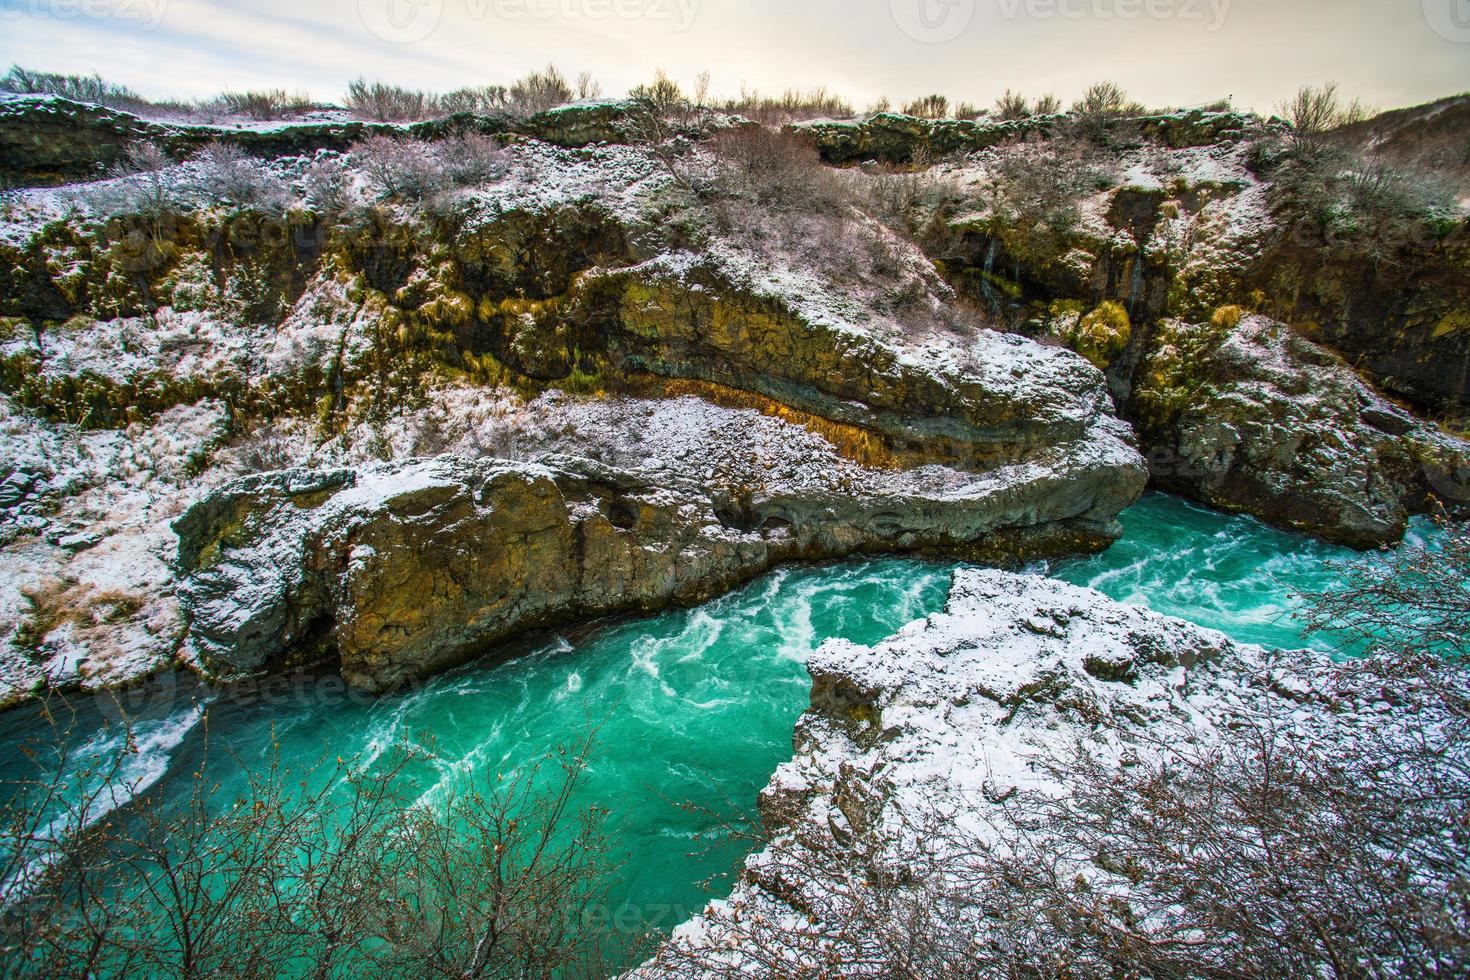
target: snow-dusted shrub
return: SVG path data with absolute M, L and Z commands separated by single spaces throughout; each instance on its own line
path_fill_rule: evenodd
M 1360 100 L 1354 100 L 1350 103 L 1344 103 L 1339 95 L 1337 83 L 1331 82 L 1319 87 L 1305 85 L 1291 98 L 1277 107 L 1278 114 L 1292 125 L 1297 137 L 1306 138 L 1364 121 L 1373 114 Z
M 1101 140 L 1105 138 L 1110 124 L 1123 118 L 1142 114 L 1145 110 L 1142 105 L 1129 99 L 1125 91 L 1116 83 L 1106 81 L 1092 84 L 1073 104 L 1071 110 L 1075 117 L 1079 132 L 1088 138 Z
M 386 136 L 373 136 L 355 145 L 351 152 L 351 160 L 365 175 L 382 197 L 423 200 L 446 185 L 447 179 L 442 165 L 432 148 L 424 142 L 408 139 L 397 139 Z
M 267 431 L 262 431 L 245 436 L 223 453 L 224 460 L 231 470 L 241 475 L 247 475 L 284 470 L 303 465 L 306 461 L 304 448 L 277 434 Z
M 440 107 L 445 114 L 451 114 L 463 112 L 500 113 L 507 111 L 510 105 L 510 93 L 508 87 L 501 85 L 486 85 L 488 86 L 466 87 L 450 92 L 440 98 Z
M 156 218 L 177 213 L 181 206 L 180 187 L 172 170 L 175 161 L 153 143 L 135 143 L 127 149 L 122 159 L 108 170 L 109 181 L 78 191 L 79 198 L 101 213 L 121 213 Z
M 4 76 L 0 76 L 0 91 L 22 94 L 49 94 L 79 102 L 98 104 L 115 108 L 134 108 L 144 103 L 142 97 L 128 87 L 108 82 L 99 75 L 85 76 L 32 71 L 14 65 Z
M 841 208 L 849 199 L 848 187 L 839 174 L 823 164 L 814 142 L 802 134 L 752 125 L 727 129 L 717 134 L 709 143 L 719 165 L 715 178 L 716 189 L 771 209 L 829 211 Z
M 202 149 L 194 158 L 193 189 L 208 203 L 226 203 L 241 207 L 253 207 L 265 210 L 284 208 L 287 198 L 285 185 L 268 171 L 265 164 L 233 144 L 215 142 Z
M 224 110 L 256 120 L 276 120 L 298 115 L 312 108 L 310 97 L 300 94 L 291 94 L 282 89 L 260 91 L 226 92 L 218 97 L 217 102 Z
M 764 96 L 754 90 L 743 90 L 740 98 L 727 100 L 716 107 L 722 111 L 732 115 L 738 115 L 768 126 L 778 126 L 791 122 L 822 118 L 839 119 L 853 117 L 854 111 L 851 101 L 820 87 L 809 91 L 788 90 L 778 96 Z M 880 111 L 886 111 L 891 107 L 886 106 Z
M 547 110 L 571 102 L 574 97 L 573 91 L 565 78 L 554 65 L 548 65 L 545 70 L 531 73 L 512 84 L 509 90 L 509 104 L 513 111 L 528 115 Z
M 431 93 L 409 89 L 380 82 L 369 83 L 362 77 L 350 83 L 348 92 L 344 98 L 344 107 L 359 117 L 382 122 L 419 121 L 439 115 L 442 110 L 438 97 Z
M 509 168 L 506 153 L 495 139 L 478 133 L 467 133 L 441 141 L 434 149 L 446 178 L 454 184 L 471 186 L 485 183 L 503 177 Z
M 345 211 L 355 202 L 352 185 L 351 171 L 341 155 L 333 153 L 321 153 L 309 164 L 299 180 L 305 202 L 314 212 L 331 219 Z

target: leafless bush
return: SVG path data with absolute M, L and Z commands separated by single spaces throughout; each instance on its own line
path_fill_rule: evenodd
M 1436 176 L 1398 167 L 1384 160 L 1365 159 L 1324 140 L 1297 138 L 1286 144 L 1277 157 L 1269 147 L 1257 149 L 1258 155 L 1269 160 L 1270 202 L 1282 226 L 1304 243 L 1356 252 L 1371 263 L 1390 265 L 1401 261 L 1406 250 L 1434 237 L 1440 225 L 1457 223 L 1454 190 Z
M 306 204 L 319 214 L 331 218 L 344 213 L 353 203 L 350 168 L 339 154 L 319 154 L 306 169 L 301 178 L 301 185 Z
M 14 65 L 4 76 L 0 76 L 0 91 L 22 94 L 49 94 L 79 102 L 98 104 L 114 108 L 133 109 L 145 103 L 144 99 L 128 87 L 108 82 L 98 75 L 84 76 L 31 71 Z
M 179 205 L 178 185 L 168 171 L 175 163 L 163 150 L 151 143 L 134 143 L 126 150 L 122 160 L 107 170 L 110 183 L 86 190 L 85 197 L 93 206 L 103 211 L 137 215 L 155 220 L 177 212 Z
M 486 86 L 460 88 L 439 98 L 439 108 L 446 114 L 463 112 L 494 113 L 506 112 L 510 106 L 510 93 L 508 87 L 501 85 L 490 85 Z
M 438 97 L 428 92 L 413 90 L 380 82 L 369 82 L 360 78 L 351 83 L 344 99 L 344 107 L 361 118 L 384 122 L 411 122 L 431 118 L 441 113 L 442 109 Z
M 1370 118 L 1372 112 L 1358 100 L 1344 105 L 1339 94 L 1337 82 L 1329 82 L 1319 87 L 1304 86 L 1290 99 L 1278 106 L 1278 114 L 1290 123 L 1298 137 L 1308 138 Z
M 256 120 L 268 121 L 293 117 L 310 110 L 313 104 L 308 96 L 300 94 L 291 94 L 282 89 L 236 92 L 224 92 L 216 100 L 226 111 Z
M 306 462 L 299 449 L 288 440 L 272 432 L 264 431 L 246 435 L 223 453 L 230 469 L 241 475 L 249 475 L 286 470 L 302 465 Z
M 1343 584 L 1329 592 L 1306 594 L 1303 621 L 1313 631 L 1353 635 L 1383 652 L 1400 654 L 1425 653 L 1445 655 L 1470 665 L 1470 524 L 1440 519 L 1440 542 L 1433 547 L 1414 543 L 1390 554 L 1334 565 Z
M 1057 96 L 1050 94 L 1042 96 L 1031 102 L 1022 94 L 1006 89 L 1002 96 L 997 99 L 994 114 L 998 119 L 1010 121 L 1039 116 L 1057 114 L 1061 109 L 1061 102 Z
M 1079 99 L 1073 103 L 1071 110 L 1083 135 L 1097 140 L 1106 137 L 1109 126 L 1116 121 L 1131 116 L 1139 115 L 1145 111 L 1143 106 L 1129 99 L 1123 89 L 1115 83 L 1104 81 L 1090 86 Z
M 1007 88 L 996 101 L 995 108 L 995 115 L 1002 120 L 1014 120 L 1028 117 L 1031 113 L 1030 104 L 1026 97 Z
M 1058 96 L 1049 93 L 1037 98 L 1033 105 L 1033 111 L 1035 115 L 1053 115 L 1062 112 L 1062 102 Z
M 1105 187 L 1113 180 L 1113 160 L 1089 141 L 1058 136 L 1025 152 L 1006 154 L 998 160 L 995 169 L 996 178 L 989 191 L 993 220 L 1002 224 L 1015 233 L 1008 237 L 1008 244 L 1020 260 L 1055 253 L 1059 240 L 1069 233 L 1080 219 L 1080 199 Z
M 356 144 L 351 151 L 351 158 L 378 190 L 381 196 L 421 201 L 445 186 L 445 175 L 439 162 L 429 145 L 420 141 L 382 136 L 373 136 Z
M 848 100 L 823 88 L 808 91 L 788 90 L 778 96 L 764 96 L 755 90 L 743 90 L 739 98 L 725 101 L 717 106 L 720 110 L 730 114 L 742 116 L 767 126 L 777 127 L 789 123 L 821 118 L 850 118 L 854 113 L 853 106 Z
M 194 157 L 195 169 L 193 187 L 205 200 L 227 202 L 235 206 L 280 209 L 286 204 L 286 192 L 284 184 L 270 175 L 263 163 L 232 144 L 217 142 L 208 145 Z
M 574 98 L 585 99 L 596 98 L 602 89 L 589 73 L 579 75 L 574 89 L 555 66 L 549 66 L 544 71 L 532 73 L 509 86 L 493 85 L 462 88 L 436 99 L 438 112 L 445 114 L 461 112 L 498 113 L 519 116 L 527 116 L 571 102 Z
M 208 759 L 178 780 L 181 793 L 155 792 L 116 811 L 112 807 L 124 751 L 89 761 L 75 757 L 74 731 L 57 728 L 54 742 L 37 742 L 35 776 L 8 783 L 0 820 L 6 905 L 0 919 L 0 951 L 11 976 L 268 976 L 289 967 L 307 976 L 575 976 L 598 968 L 598 940 L 589 910 L 603 900 L 608 874 L 605 810 L 574 807 L 573 791 L 586 767 L 589 741 L 512 776 L 467 779 L 446 807 L 416 807 L 403 793 L 407 771 L 425 756 L 407 747 L 389 754 L 368 773 L 344 763 L 296 774 L 278 764 L 254 773 L 240 799 L 225 798 Z
M 503 177 L 508 168 L 507 157 L 504 150 L 494 138 L 475 133 L 468 133 L 442 141 L 434 147 L 448 180 L 459 185 L 479 185 Z
M 949 114 L 949 101 L 946 96 L 939 94 L 932 94 L 906 104 L 903 110 L 903 114 L 925 118 L 937 119 L 946 118 Z
M 515 110 L 528 115 L 558 107 L 573 101 L 574 95 L 572 89 L 563 75 L 554 65 L 549 65 L 543 71 L 531 73 L 511 85 L 509 91 L 510 106 Z
M 677 115 L 687 114 L 692 107 L 690 100 L 686 97 L 680 85 L 659 68 L 652 82 L 636 86 L 629 91 L 629 97 L 646 101 L 654 112 L 665 118 Z
M 835 172 L 823 164 L 813 141 L 802 134 L 752 125 L 723 130 L 710 141 L 712 151 L 721 167 L 720 182 L 727 194 L 739 196 L 763 206 L 777 209 L 830 211 L 841 208 L 849 199 L 848 187 Z

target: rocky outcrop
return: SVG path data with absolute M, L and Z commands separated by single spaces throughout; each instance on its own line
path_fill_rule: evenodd
M 1076 120 L 1064 114 L 1004 121 L 929 119 L 885 111 L 860 120 L 821 120 L 795 124 L 788 129 L 812 138 L 826 162 L 840 164 L 863 160 L 877 160 L 896 164 L 934 160 L 956 154 L 972 153 L 1028 138 L 1049 137 L 1073 128 Z M 1184 112 L 1116 120 L 1107 125 L 1110 135 L 1148 139 L 1175 148 L 1202 146 L 1237 140 L 1262 127 L 1259 118 L 1245 114 L 1197 109 Z
M 645 108 L 634 101 L 603 101 L 573 104 L 526 117 L 461 113 L 421 123 L 404 124 L 355 121 L 301 122 L 243 128 L 154 121 L 120 110 L 48 96 L 0 97 L 0 177 L 22 185 L 48 185 L 96 178 L 110 166 L 122 160 L 131 146 L 145 142 L 154 144 L 180 159 L 213 142 L 227 143 L 264 158 L 312 154 L 320 150 L 344 151 L 372 134 L 434 140 L 469 131 L 491 135 L 516 134 L 570 147 L 627 140 L 624 123 Z
M 1389 713 L 1381 698 L 1384 675 L 1335 666 L 1326 655 L 1303 651 L 1282 653 L 1236 644 L 1221 634 L 1112 601 L 1092 591 L 1041 578 L 981 570 L 957 571 L 946 609 L 872 647 L 830 640 L 811 659 L 812 706 L 796 726 L 794 759 L 779 769 L 759 798 L 761 813 L 772 835 L 765 849 L 749 857 L 733 895 L 675 933 L 671 943 L 633 976 L 672 978 L 764 972 L 757 964 L 837 961 L 854 947 L 884 951 L 881 937 L 843 937 L 858 921 L 895 925 L 883 909 L 922 909 L 934 949 L 987 951 L 1007 933 L 979 891 L 991 859 L 1031 854 L 1053 829 L 1012 805 L 1020 794 L 1063 795 L 1071 788 L 1055 781 L 1046 764 L 1082 756 L 1106 774 L 1171 760 L 1180 745 L 1205 757 L 1239 728 L 1289 732 L 1295 746 L 1342 745 L 1341 739 L 1410 719 Z M 1047 870 L 1083 889 L 1105 891 L 1127 917 L 1130 868 L 1110 854 L 1106 838 L 1056 849 L 1081 858 Z M 878 887 L 892 889 L 867 910 L 874 920 L 856 917 L 854 904 Z
M 292 471 L 243 479 L 209 495 L 174 523 L 180 542 L 177 564 L 193 647 L 210 669 L 223 676 L 246 675 L 325 648 L 336 650 L 344 678 L 365 689 L 384 690 L 435 672 L 532 628 L 707 599 L 781 561 L 838 557 L 864 551 L 944 551 L 1000 559 L 1095 548 L 1114 533 L 1113 518 L 1142 490 L 1142 471 L 1133 452 L 1102 428 L 1086 444 L 983 478 L 953 474 L 928 485 L 916 478 L 906 492 L 871 493 L 852 486 L 833 492 L 768 473 L 764 487 L 744 491 L 686 480 L 665 470 L 654 477 L 581 460 L 552 458 L 543 465 L 447 457 L 354 470 Z
M 1339 358 L 1269 319 L 1225 308 L 1208 325 L 1164 321 L 1155 337 L 1153 351 L 1141 366 L 1129 414 L 1136 422 L 1156 483 L 1223 509 L 1250 511 L 1273 522 L 1361 548 L 1395 543 L 1403 538 L 1408 517 L 1440 502 L 1458 510 L 1470 505 L 1470 446 L 1383 399 Z

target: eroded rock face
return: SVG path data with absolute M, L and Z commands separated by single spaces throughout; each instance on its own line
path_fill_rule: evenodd
M 826 161 L 843 164 L 857 160 L 880 160 L 897 163 L 934 159 L 955 153 L 973 153 L 1013 141 L 1052 136 L 1073 129 L 1077 122 L 1065 115 L 1040 116 L 1009 121 L 929 119 L 887 111 L 862 120 L 821 120 L 793 125 L 792 130 L 811 136 Z M 1260 129 L 1261 120 L 1245 114 L 1197 109 L 1178 113 L 1117 120 L 1108 125 L 1121 136 L 1145 137 L 1175 148 L 1202 146 L 1241 139 L 1248 131 Z
M 215 492 L 178 518 L 180 594 L 190 619 L 193 648 L 213 671 L 226 676 L 257 672 L 302 646 L 326 640 L 340 653 L 343 676 L 357 686 L 378 691 L 435 672 L 525 630 L 627 611 L 650 612 L 674 603 L 701 602 L 782 561 L 843 556 L 862 551 L 945 550 L 1002 558 L 1072 552 L 1100 546 L 1116 532 L 1112 518 L 1142 490 L 1143 471 L 1132 449 L 1101 430 L 1089 446 L 987 476 L 961 475 L 926 486 L 916 479 L 909 494 L 827 491 L 782 484 L 777 476 L 758 494 L 739 499 L 663 471 L 656 479 L 584 460 L 554 459 L 543 465 L 445 457 L 352 470 L 293 471 L 246 478 Z
M 1301 529 L 1359 548 L 1399 542 L 1409 516 L 1441 502 L 1458 509 L 1470 504 L 1470 445 L 1416 418 L 1376 394 L 1341 359 L 1295 334 L 1289 327 L 1263 317 L 1235 313 L 1198 326 L 1166 321 L 1157 338 L 1154 353 L 1142 364 L 1133 409 L 1153 475 L 1160 484 L 1220 508 L 1258 513 L 1275 524 Z
M 519 134 L 570 148 L 627 139 L 622 128 L 630 116 L 645 110 L 638 102 L 612 100 L 572 104 L 524 118 L 466 113 L 414 124 L 347 121 L 282 123 L 274 127 L 245 129 L 153 121 L 125 111 L 48 96 L 0 97 L 0 174 L 23 184 L 50 184 L 96 177 L 102 170 L 121 160 L 132 145 L 150 141 L 180 158 L 213 142 L 229 143 L 257 156 L 270 158 L 329 150 L 341 152 L 373 134 L 432 140 L 468 131 L 488 134 Z

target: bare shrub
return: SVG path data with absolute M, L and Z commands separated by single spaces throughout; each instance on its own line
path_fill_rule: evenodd
M 263 162 L 251 156 L 235 145 L 216 141 L 202 149 L 194 158 L 196 172 L 193 183 L 195 190 L 207 200 L 228 202 L 237 206 L 282 209 L 287 201 L 284 183 L 273 178 L 264 168 Z
M 1093 84 L 1073 104 L 1071 108 L 1082 134 L 1094 139 L 1104 138 L 1111 124 L 1126 117 L 1139 115 L 1145 111 L 1143 106 L 1129 99 L 1123 89 L 1115 83 L 1106 81 Z
M 460 88 L 441 97 L 439 101 L 439 108 L 446 114 L 465 112 L 492 113 L 501 113 L 507 111 L 510 105 L 510 93 L 508 87 L 501 85 Z
M 511 85 L 509 89 L 509 104 L 515 111 L 529 115 L 555 108 L 573 101 L 574 95 L 572 89 L 563 75 L 554 65 L 549 65 L 543 71 L 531 73 Z
M 331 219 L 347 210 L 354 204 L 351 181 L 351 171 L 342 157 L 334 153 L 324 153 L 318 155 L 306 169 L 301 178 L 301 186 L 306 204 L 316 212 Z
M 383 197 L 421 201 L 445 186 L 445 175 L 432 149 L 421 141 L 379 135 L 367 138 L 354 146 L 351 152 L 351 158 Z
M 494 138 L 476 133 L 467 133 L 444 140 L 435 146 L 435 152 L 441 163 L 445 177 L 451 182 L 458 185 L 479 185 L 503 177 L 509 168 L 505 151 Z
M 1439 234 L 1442 227 L 1456 224 L 1455 191 L 1435 175 L 1398 167 L 1384 160 L 1362 158 L 1325 140 L 1298 137 L 1290 142 L 1270 163 L 1270 203 L 1282 225 L 1301 240 L 1354 252 L 1376 264 L 1393 264 L 1402 260 L 1406 251 Z M 1262 157 L 1272 157 L 1273 150 L 1261 148 Z
M 600 98 L 603 93 L 602 85 L 588 72 L 578 73 L 576 97 L 580 100 L 587 100 Z
M 662 69 L 658 69 L 652 82 L 636 86 L 629 91 L 629 97 L 643 100 L 649 103 L 653 111 L 666 118 L 679 114 L 686 113 L 692 106 L 679 84 L 668 76 Z
M 711 149 L 721 167 L 721 182 L 726 192 L 774 209 L 833 211 L 847 203 L 849 196 L 847 186 L 836 173 L 823 164 L 814 142 L 803 134 L 752 125 L 723 130 L 710 141 Z
M 778 126 L 788 123 L 820 118 L 848 118 L 854 115 L 853 106 L 848 100 L 822 87 L 807 91 L 790 89 L 778 96 L 763 96 L 756 90 L 742 89 L 741 97 L 723 102 L 717 107 L 723 112 L 744 117 L 768 126 Z M 888 111 L 887 106 L 880 111 Z
M 108 177 L 114 183 L 85 191 L 86 198 L 96 207 L 104 211 L 128 213 L 156 219 L 175 213 L 179 207 L 177 182 L 167 173 L 174 165 L 173 159 L 153 143 L 134 143 L 126 150 L 122 159 L 108 170 Z
M 431 118 L 441 113 L 439 99 L 431 93 L 378 82 L 369 83 L 363 77 L 351 82 L 344 100 L 344 107 L 361 118 L 384 122 L 412 122 Z
M 1033 103 L 1021 94 L 1007 89 L 996 101 L 994 112 L 996 118 L 1007 121 L 1019 120 L 1036 116 L 1052 115 L 1060 112 L 1062 107 L 1060 99 L 1052 93 L 1039 97 Z
M 903 110 L 903 114 L 925 118 L 937 119 L 946 118 L 949 114 L 949 101 L 947 97 L 939 94 L 932 94 L 906 104 Z
M 114 108 L 133 109 L 145 104 L 145 100 L 128 87 L 108 82 L 99 75 L 85 76 L 32 71 L 14 65 L 4 76 L 0 76 L 0 90 L 18 94 L 49 94 L 79 102 L 98 104 Z
M 997 161 L 995 169 L 996 178 L 989 191 L 993 219 L 1013 230 L 1007 242 L 1020 261 L 1053 254 L 1081 218 L 1080 203 L 1082 197 L 1105 187 L 1113 180 L 1112 160 L 1090 142 L 1081 139 L 1058 137 L 1036 145 L 1027 152 L 1006 154 Z
M 1296 137 L 1309 138 L 1371 118 L 1372 112 L 1357 99 L 1345 104 L 1340 97 L 1337 83 L 1329 82 L 1319 87 L 1304 86 L 1290 99 L 1278 106 L 1278 114 L 1292 125 Z
M 263 431 L 246 435 L 223 453 L 230 469 L 241 475 L 249 475 L 286 470 L 302 465 L 306 462 L 299 449 L 288 440 L 270 431 Z
M 240 799 L 225 798 L 209 757 L 174 782 L 182 792 L 155 791 L 121 809 L 112 809 L 127 749 L 89 760 L 77 752 L 77 725 L 48 701 L 49 732 L 31 752 L 36 774 L 7 782 L 0 820 L 7 845 L 0 853 L 5 889 L 0 941 L 8 976 L 269 976 L 286 965 L 305 976 L 571 976 L 602 968 L 592 912 L 604 899 L 609 870 L 603 810 L 574 806 L 573 791 L 587 766 L 589 740 L 505 778 L 466 778 L 446 807 L 422 807 L 404 795 L 407 772 L 428 758 L 426 751 L 397 747 L 364 772 L 345 762 L 295 773 L 276 762 L 253 775 Z
M 1062 103 L 1060 98 L 1054 94 L 1049 93 L 1036 99 L 1033 106 L 1034 115 L 1053 115 L 1062 112 Z
M 306 95 L 289 93 L 282 89 L 222 93 L 217 101 L 226 111 L 258 120 L 267 121 L 288 118 L 302 114 L 312 108 L 312 102 Z
M 1031 115 L 1032 111 L 1029 102 L 1026 97 L 1008 88 L 996 101 L 995 112 L 996 117 L 1002 120 L 1015 120 L 1025 118 Z

